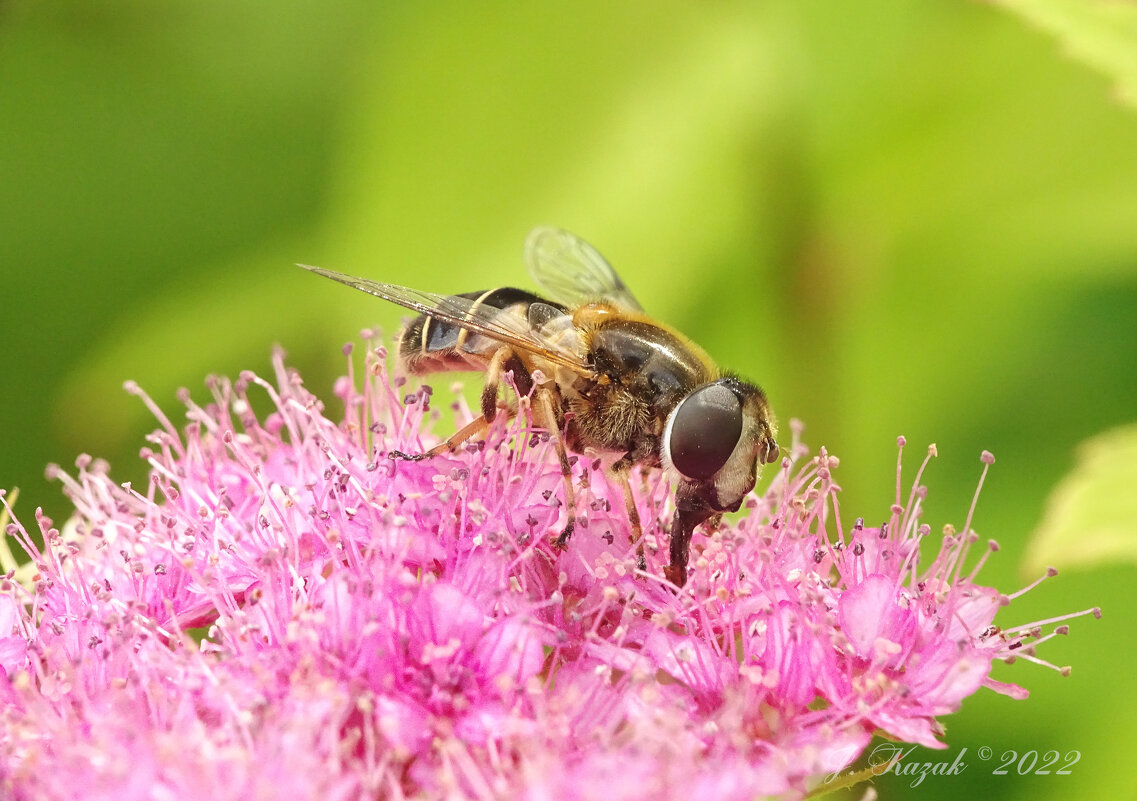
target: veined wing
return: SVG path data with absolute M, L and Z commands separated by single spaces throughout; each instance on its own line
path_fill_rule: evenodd
M 581 355 L 542 337 L 520 318 L 504 313 L 498 308 L 479 304 L 474 300 L 457 296 L 432 293 L 357 277 L 314 266 L 298 265 L 305 269 L 414 311 L 477 333 L 587 375 L 592 375 L 593 371 Z
M 531 276 L 537 284 L 547 291 L 554 300 L 570 305 L 578 306 L 589 302 L 602 300 L 627 310 L 642 311 L 642 308 L 614 270 L 597 250 L 580 238 L 564 230 L 551 227 L 537 227 L 529 234 L 525 246 L 525 260 Z

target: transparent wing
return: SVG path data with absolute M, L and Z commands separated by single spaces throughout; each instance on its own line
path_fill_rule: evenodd
M 580 354 L 559 346 L 538 334 L 523 320 L 513 315 L 503 314 L 501 309 L 478 304 L 473 300 L 457 296 L 437 294 L 351 276 L 323 268 L 306 265 L 297 265 L 310 271 L 415 311 L 458 326 L 539 356 L 545 359 L 587 375 L 592 375 L 593 371 Z
M 604 300 L 624 309 L 642 311 L 641 306 L 613 269 L 598 251 L 582 239 L 566 231 L 551 227 L 538 227 L 531 232 L 525 243 L 525 260 L 532 278 L 556 300 L 567 305 L 582 305 L 590 301 Z

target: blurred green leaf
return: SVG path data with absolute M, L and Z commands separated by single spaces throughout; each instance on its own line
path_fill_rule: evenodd
M 520 257 L 523 238 L 535 224 L 554 224 L 578 233 L 601 249 L 655 313 L 671 298 L 689 303 L 690 280 L 709 250 L 721 249 L 741 224 L 750 222 L 747 196 L 756 174 L 745 169 L 763 132 L 776 126 L 794 86 L 786 25 L 746 6 L 576 4 L 551 27 L 547 7 L 513 5 L 496 25 L 486 26 L 483 7 L 459 4 L 429 7 L 377 52 L 348 122 L 342 172 L 334 189 L 331 241 L 343 242 L 340 269 L 449 290 L 525 280 Z M 651 280 L 666 273 L 673 281 Z
M 1051 565 L 1059 567 L 1089 567 L 1119 561 L 1137 561 L 1137 474 L 1137 425 L 1111 430 L 1081 445 L 1075 469 L 1063 479 L 1052 493 L 1043 520 L 1033 535 L 1026 558 L 1025 569 L 1034 574 Z
M 1071 55 L 1098 70 L 1115 82 L 1119 97 L 1130 106 L 1137 107 L 1137 4 L 1112 0 L 998 0 L 1001 5 L 1016 12 L 1031 23 L 1054 35 Z
M 317 304 L 296 302 L 296 297 L 325 291 L 289 260 L 310 246 L 298 238 L 283 237 L 260 250 L 211 265 L 208 275 L 197 274 L 195 281 L 179 280 L 144 308 L 106 328 L 97 341 L 89 344 L 84 359 L 59 379 L 62 387 L 53 416 L 58 434 L 90 452 L 102 455 L 125 441 L 133 449 L 142 443 L 132 441 L 132 432 L 153 427 L 152 415 L 141 403 L 125 395 L 123 381 L 136 380 L 165 409 L 171 408 L 175 389 L 185 386 L 197 397 L 207 374 L 235 376 L 241 369 L 265 370 L 272 345 L 282 345 L 294 356 L 307 345 L 307 338 L 294 333 L 297 327 L 309 333 L 328 327 L 326 310 Z M 327 349 L 320 348 L 320 357 L 327 361 Z M 343 370 L 343 363 L 335 363 L 334 371 Z M 316 382 L 313 389 L 325 389 Z M 223 283 L 226 291 L 216 290 Z M 172 412 L 180 415 L 179 405 Z

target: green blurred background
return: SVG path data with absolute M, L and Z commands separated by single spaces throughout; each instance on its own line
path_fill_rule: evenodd
M 1137 109 L 1122 104 L 1110 79 L 1068 56 L 1061 43 L 1000 7 L 952 2 L 464 3 L 164 2 L 0 2 L 0 259 L 4 319 L 0 356 L 0 486 L 21 488 L 17 511 L 28 523 L 35 505 L 63 518 L 68 505 L 42 472 L 49 460 L 69 466 L 80 451 L 108 457 L 120 481 L 145 477 L 137 451 L 154 421 L 121 384 L 134 378 L 174 416 L 179 385 L 200 392 L 205 374 L 267 369 L 272 345 L 282 344 L 313 390 L 325 397 L 344 364 L 339 347 L 369 324 L 395 330 L 402 311 L 298 270 L 299 261 L 445 293 L 527 281 L 519 252 L 528 229 L 544 222 L 571 229 L 595 244 L 619 269 L 646 307 L 701 342 L 719 361 L 764 384 L 781 419 L 804 419 L 807 441 L 842 456 L 843 513 L 884 520 L 893 496 L 896 435 L 909 437 L 909 476 L 929 442 L 942 454 L 929 471 L 928 523 L 962 523 L 979 473 L 982 448 L 997 454 L 973 525 L 1003 545 L 982 576 L 1008 592 L 1023 584 L 1022 560 L 1054 484 L 1071 469 L 1079 441 L 1137 417 Z M 1076 622 L 1071 637 L 1046 645 L 1041 656 L 1076 668 L 1068 679 L 1027 662 L 997 667 L 995 676 L 1031 688 L 1027 703 L 982 691 L 947 720 L 949 749 L 936 760 L 969 748 L 962 776 L 881 780 L 881 797 L 1134 797 L 1135 691 L 1131 562 L 1065 572 L 1002 613 L 1007 625 L 1101 604 L 1105 618 Z M 1083 753 L 1071 776 L 997 776 L 973 754 L 979 747 Z

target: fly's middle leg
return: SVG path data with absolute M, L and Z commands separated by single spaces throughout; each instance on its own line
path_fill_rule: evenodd
M 567 521 L 564 529 L 554 542 L 554 548 L 565 549 L 575 529 L 576 517 L 575 491 L 571 466 L 565 446 L 560 423 L 564 416 L 559 413 L 559 400 L 556 386 L 550 383 L 545 383 L 537 387 L 538 411 L 542 419 L 540 424 L 548 430 L 557 454 L 565 490 L 565 501 Z
M 618 483 L 623 491 L 626 513 L 631 527 L 630 542 L 636 546 L 637 566 L 640 570 L 646 570 L 646 560 L 642 535 L 642 526 L 630 484 L 629 479 L 631 469 L 633 462 L 626 454 L 609 468 L 609 476 Z

